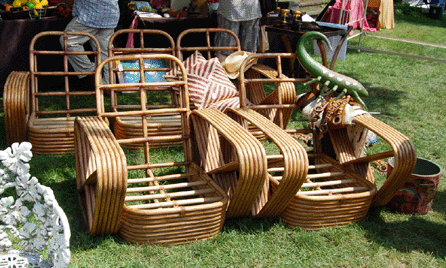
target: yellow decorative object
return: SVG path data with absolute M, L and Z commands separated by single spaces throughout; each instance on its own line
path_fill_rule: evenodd
M 16 7 L 21 7 L 22 5 L 21 1 L 19 0 L 14 0 L 13 5 L 12 3 L 13 7 L 18 8 Z

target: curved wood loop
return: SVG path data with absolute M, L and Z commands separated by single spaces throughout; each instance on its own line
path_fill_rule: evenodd
M 29 114 L 29 106 L 30 90 L 29 86 L 30 74 L 29 72 L 11 72 L 8 77 L 5 83 L 3 95 L 3 104 L 5 116 L 6 141 L 8 146 L 15 142 L 27 141 L 27 125 Z
M 385 182 L 378 191 L 373 201 L 373 205 L 378 206 L 382 206 L 387 204 L 398 190 L 402 188 L 404 184 L 410 177 L 416 164 L 416 153 L 415 148 L 411 140 L 401 133 L 383 122 L 375 118 L 368 114 L 365 114 L 354 117 L 354 122 L 374 132 L 391 146 L 395 160 L 394 168 L 387 178 Z M 374 155 L 356 159 L 356 161 L 368 161 L 373 160 L 373 156 Z M 388 155 L 377 154 L 377 157 L 388 157 Z
M 280 151 L 279 155 L 271 156 L 271 162 L 268 167 L 274 171 L 278 170 L 281 174 L 280 183 L 270 195 L 266 204 L 262 207 L 257 207 L 255 215 L 259 217 L 272 216 L 278 216 L 284 211 L 290 202 L 306 179 L 308 172 L 308 157 L 306 152 L 302 145 L 301 145 L 281 128 L 260 114 L 250 109 L 243 108 L 235 109 L 229 108 L 226 113 L 232 118 L 241 123 L 245 120 L 256 126 L 265 134 L 267 138 L 274 142 Z M 270 179 L 272 175 L 268 175 Z
M 227 213 L 228 218 L 248 216 L 256 202 L 263 202 L 267 196 L 267 167 L 265 151 L 259 141 L 249 134 L 249 132 L 227 116 L 221 112 L 215 109 L 201 109 L 193 111 L 191 116 L 196 137 L 196 141 L 200 157 L 200 164 L 206 172 L 210 174 L 216 183 L 228 193 L 230 201 Z M 264 196 L 258 199 L 262 191 Z M 219 141 L 224 138 L 224 142 Z M 235 171 L 239 171 L 237 175 Z
M 88 229 L 91 235 L 112 234 L 118 232 L 120 225 L 121 215 L 123 207 L 127 184 L 127 178 L 126 159 L 124 153 L 111 132 L 107 124 L 102 118 L 96 117 L 78 117 L 75 121 L 75 134 L 76 176 L 78 195 Z

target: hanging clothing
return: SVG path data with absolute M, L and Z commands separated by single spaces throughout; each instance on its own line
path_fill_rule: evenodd
M 355 29 L 361 29 L 362 23 L 364 23 L 363 30 L 366 31 L 376 31 L 376 28 L 370 27 L 366 19 L 362 20 L 360 19 L 364 18 L 364 4 L 363 0 L 344 0 L 343 11 L 343 19 L 339 23 L 339 16 L 342 4 L 342 0 L 336 0 L 334 5 L 328 9 L 325 19 L 326 22 L 345 24 L 351 25 Z

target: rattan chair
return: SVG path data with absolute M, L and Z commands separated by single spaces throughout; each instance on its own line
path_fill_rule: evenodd
M 109 41 L 109 56 L 115 56 L 135 54 L 139 55 L 160 53 L 164 54 L 175 55 L 175 42 L 169 34 L 161 30 L 149 29 L 123 29 L 115 32 L 111 37 Z M 148 136 L 166 136 L 179 135 L 182 133 L 181 120 L 179 113 L 173 114 L 160 114 L 147 117 L 148 131 Z M 143 136 L 141 122 L 138 117 L 116 117 L 113 121 L 113 132 L 118 139 L 134 138 Z M 111 109 L 115 111 L 125 111 L 133 108 L 135 104 L 127 102 L 131 94 L 128 90 L 124 91 L 113 90 L 111 98 L 112 105 Z M 148 98 L 160 100 L 169 99 L 165 104 L 165 108 L 179 107 L 175 91 L 165 91 L 152 92 Z M 181 142 L 174 143 L 160 141 L 151 143 L 151 147 L 163 147 L 175 145 L 181 145 Z M 111 77 L 111 79 L 117 79 L 121 83 L 125 83 L 124 74 L 130 70 L 122 67 L 122 71 L 118 71 L 116 76 Z M 142 144 L 128 144 L 124 146 L 134 149 L 142 149 Z M 119 44 L 123 39 L 127 41 L 126 48 Z M 166 69 L 159 71 L 160 75 L 166 72 L 168 65 Z M 121 60 L 120 63 L 114 63 L 116 67 L 123 64 Z M 159 104 L 155 108 L 160 109 Z M 132 94 L 139 94 L 136 91 Z M 147 107 L 150 108 L 150 103 Z
M 99 74 L 105 64 L 119 60 L 136 60 L 140 63 L 138 71 L 144 80 L 145 70 L 143 62 L 148 59 L 163 59 L 171 66 L 185 72 L 184 66 L 176 57 L 165 54 L 153 54 L 149 55 L 126 55 L 110 57 L 99 66 L 96 72 L 96 91 L 98 98 L 98 117 L 78 117 L 75 122 L 77 187 L 81 204 L 90 233 L 94 235 L 118 232 L 120 237 L 132 243 L 150 243 L 164 245 L 180 244 L 205 239 L 210 239 L 219 233 L 224 223 L 228 200 L 227 196 L 200 167 L 192 162 L 193 153 L 191 145 L 190 112 L 186 78 L 174 82 L 143 82 L 122 84 L 116 83 L 105 85 L 100 82 Z M 179 114 L 181 119 L 181 133 L 173 136 L 148 136 L 147 117 L 160 114 L 172 114 Z M 143 136 L 136 138 L 115 138 L 106 123 L 106 118 L 127 117 L 138 117 L 141 122 Z M 104 100 L 104 91 L 116 91 L 123 90 L 138 92 L 141 99 L 139 105 L 125 111 L 115 111 L 107 109 Z M 177 88 L 179 96 L 179 107 L 170 108 L 160 105 L 159 109 L 147 109 L 147 91 L 170 90 L 171 86 Z M 174 143 L 179 141 L 182 143 L 182 152 L 178 159 L 167 159 L 163 157 L 157 160 L 152 159 L 153 149 L 150 144 L 158 142 Z M 142 144 L 144 149 L 139 157 L 125 154 L 122 146 L 126 144 Z M 118 71 L 112 67 L 113 73 Z
M 313 148 L 309 148 L 308 155 L 310 164 L 307 178 L 281 215 L 283 222 L 290 226 L 297 226 L 308 230 L 332 226 L 342 226 L 363 219 L 366 215 L 371 205 L 385 205 L 404 183 L 411 173 L 415 164 L 415 150 L 410 140 L 396 130 L 368 114 L 355 115 L 352 121 L 352 125 L 337 129 L 330 128 L 322 133 L 319 128 L 303 129 L 289 129 L 285 130 L 292 136 L 297 137 L 304 135 L 312 135 Z M 379 159 L 383 159 L 393 156 L 399 159 L 398 170 L 391 173 L 378 191 L 374 183 L 373 172 L 369 163 Z M 247 85 L 254 83 L 281 83 L 285 82 L 300 83 L 306 80 L 291 78 L 282 77 L 280 66 L 277 70 L 277 75 L 253 79 L 244 75 L 244 65 L 242 65 L 239 81 L 240 94 L 246 97 Z M 363 156 L 365 139 L 368 131 L 372 131 L 388 143 L 389 151 L 375 153 L 367 156 Z M 241 101 L 241 106 L 254 110 L 303 108 L 301 106 L 295 105 L 254 106 Z M 284 57 L 295 57 L 295 54 L 258 54 L 250 56 L 245 63 L 252 58 L 274 58 L 279 65 Z M 277 191 L 281 183 L 276 177 L 270 177 L 272 195 Z M 312 88 L 317 91 L 317 86 Z
M 75 72 L 70 69 L 68 62 L 69 55 L 85 55 L 95 57 L 96 67 L 100 58 L 100 47 L 98 42 L 92 34 L 77 32 L 43 32 L 36 35 L 32 40 L 30 46 L 30 72 L 13 72 L 9 75 L 5 85 L 4 94 L 5 124 L 8 144 L 27 140 L 33 144 L 33 154 L 60 154 L 74 151 L 74 129 L 73 124 L 75 116 L 81 114 L 96 114 L 96 107 L 94 98 L 93 83 L 90 90 L 83 88 L 73 87 L 71 78 L 77 75 L 93 76 L 94 72 Z M 74 35 L 81 35 L 86 36 L 94 42 L 96 49 L 82 52 L 68 51 L 66 43 L 68 38 Z M 57 42 L 61 35 L 64 41 L 64 48 L 60 51 L 51 51 L 45 50 L 45 42 Z

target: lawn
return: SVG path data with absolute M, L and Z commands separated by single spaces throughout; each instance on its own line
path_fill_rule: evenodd
M 366 219 L 341 228 L 328 228 L 317 231 L 307 231 L 297 228 L 286 227 L 279 218 L 263 219 L 244 218 L 227 220 L 221 233 L 211 240 L 199 241 L 184 245 L 166 247 L 130 244 L 113 235 L 92 237 L 87 233 L 78 203 L 75 183 L 76 179 L 73 153 L 59 156 L 35 155 L 31 161 L 31 174 L 39 179 L 41 183 L 52 188 L 58 201 L 68 216 L 72 233 L 71 248 L 72 259 L 70 267 L 446 267 L 446 183 L 444 179 L 440 181 L 431 210 L 427 215 L 409 215 L 396 212 L 387 207 L 371 208 Z M 363 100 L 377 118 L 397 129 L 412 140 L 419 156 L 433 161 L 446 168 L 446 138 L 445 129 L 446 121 L 443 117 L 446 105 L 446 66 L 444 62 L 424 60 L 348 49 L 345 61 L 338 61 L 335 66 L 336 71 L 354 78 L 364 85 L 371 95 Z M 369 33 L 434 43 L 442 45 L 446 44 L 446 16 L 439 20 L 430 19 L 427 15 L 407 8 L 398 8 L 395 12 L 396 21 L 395 28 Z M 362 38 L 361 47 L 435 58 L 446 60 L 446 49 L 377 38 L 367 35 Z M 2 106 L 0 132 L 5 133 Z M 349 45 L 357 46 L 358 37 L 349 40 Z M 303 119 L 296 114 L 292 123 L 298 123 Z M 4 138 L 0 144 L 1 150 L 6 147 Z M 378 142 L 376 148 L 382 145 Z

